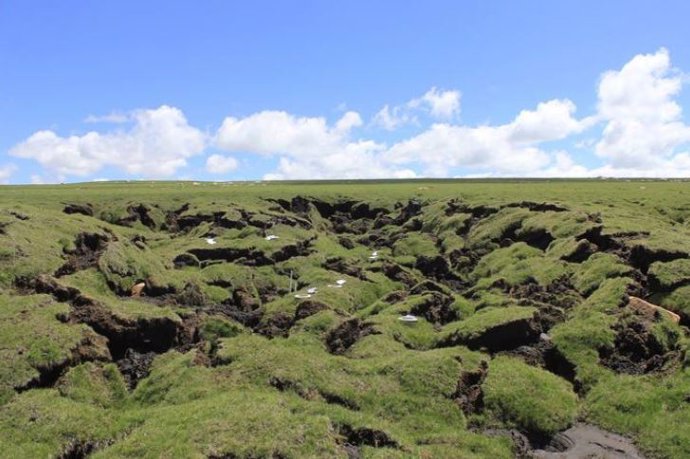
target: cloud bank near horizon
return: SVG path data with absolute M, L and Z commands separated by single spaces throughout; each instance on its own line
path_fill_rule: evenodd
M 39 130 L 10 149 L 9 156 L 39 163 L 43 171 L 32 175 L 35 182 L 93 178 L 107 170 L 115 170 L 127 177 L 166 178 L 188 175 L 189 160 L 201 157 L 206 172 L 220 178 L 229 173 L 243 173 L 242 156 L 269 161 L 276 166 L 262 176 L 266 180 L 298 179 L 452 177 L 597 177 L 690 177 L 690 126 L 684 123 L 682 109 L 677 98 L 687 77 L 672 66 L 669 52 L 663 47 L 654 53 L 636 55 L 620 69 L 603 72 L 596 88 L 597 104 L 595 112 L 578 117 L 576 103 L 566 98 L 547 100 L 518 112 L 510 122 L 502 124 L 465 125 L 460 120 L 462 94 L 460 90 L 432 87 L 425 93 L 402 104 L 386 104 L 366 121 L 357 111 L 348 111 L 332 122 L 321 116 L 303 116 L 278 110 L 265 110 L 243 117 L 227 116 L 215 131 L 206 131 L 190 124 L 182 110 L 169 105 L 101 116 L 89 115 L 84 122 L 105 124 L 105 130 L 92 130 L 80 135 L 62 136 L 52 130 Z M 392 142 L 376 140 L 375 132 L 407 132 L 411 129 L 418 131 Z M 18 168 L 14 163 L 0 164 L 0 183 L 8 183 Z M 592 154 L 601 164 L 590 168 L 577 158 L 584 154 Z

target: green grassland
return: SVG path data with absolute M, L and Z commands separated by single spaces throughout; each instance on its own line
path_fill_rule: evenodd
M 690 458 L 690 183 L 684 181 L 566 180 L 278 182 L 108 182 L 87 184 L 0 187 L 0 457 L 360 458 L 508 458 L 529 455 L 519 438 L 538 448 L 577 422 L 586 422 L 629 437 L 646 458 Z M 629 296 L 637 296 L 680 315 L 680 324 L 661 313 L 629 307 Z M 398 320 L 407 313 L 419 318 L 413 325 Z M 141 296 L 131 296 L 133 286 L 144 285 Z M 311 288 L 317 291 L 308 298 L 294 298 Z

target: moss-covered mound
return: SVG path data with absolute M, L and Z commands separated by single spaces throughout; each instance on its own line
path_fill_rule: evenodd
M 687 226 L 690 194 L 685 183 L 646 182 L 644 194 L 636 182 L 413 182 L 338 184 L 262 184 L 112 183 L 51 187 L 4 187 L 0 196 L 0 447 L 2 457 L 397 458 L 509 458 L 543 454 L 535 450 L 577 451 L 569 432 L 589 432 L 587 423 L 628 437 L 645 457 L 690 457 L 690 359 L 687 355 L 690 318 L 690 231 Z

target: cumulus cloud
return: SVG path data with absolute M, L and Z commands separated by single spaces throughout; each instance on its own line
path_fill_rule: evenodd
M 357 112 L 351 111 L 347 111 L 336 123 L 335 128 L 335 132 L 337 132 L 346 135 L 354 128 L 361 126 L 363 123 L 361 116 Z
M 16 170 L 17 169 L 15 165 L 11 164 L 7 164 L 0 166 L 0 184 L 4 184 L 8 183 L 11 176 Z
M 355 112 L 347 112 L 331 126 L 323 117 L 298 117 L 282 111 L 264 111 L 242 118 L 229 117 L 224 120 L 216 136 L 217 147 L 230 152 L 245 152 L 268 156 L 280 156 L 277 171 L 265 175 L 266 179 L 344 178 L 372 178 L 409 176 L 414 173 L 408 169 L 391 169 L 381 162 L 377 155 L 386 147 L 372 140 L 352 140 L 351 131 L 362 124 L 361 117 Z
M 388 105 L 385 105 L 382 109 L 377 112 L 372 119 L 372 125 L 377 126 L 389 131 L 393 131 L 399 127 L 416 121 L 416 117 L 409 113 L 406 107 L 397 106 L 392 108 Z
M 344 114 L 333 126 L 329 126 L 324 117 L 298 117 L 283 111 L 263 111 L 241 119 L 229 117 L 224 120 L 216 136 L 216 145 L 227 151 L 249 152 L 264 155 L 283 155 L 303 158 L 308 157 L 316 157 L 341 151 L 348 143 L 348 138 L 351 130 L 361 125 L 362 121 L 358 113 L 350 111 Z M 370 145 L 361 145 L 361 149 L 367 149 Z M 350 145 L 351 150 L 359 149 Z
M 576 110 L 575 104 L 568 99 L 552 100 L 538 104 L 536 110 L 522 110 L 506 128 L 509 132 L 510 141 L 517 144 L 527 144 L 555 140 L 559 140 L 580 132 L 593 124 L 594 119 L 590 117 L 580 120 L 573 117 Z
M 470 127 L 462 125 L 435 124 L 423 133 L 394 145 L 385 152 L 386 161 L 396 164 L 420 162 L 425 166 L 428 175 L 447 176 L 449 168 L 459 167 L 490 170 L 500 174 L 522 175 L 529 172 L 537 171 L 549 164 L 551 160 L 549 155 L 537 147 L 540 143 L 562 139 L 583 129 L 584 123 L 574 118 L 575 105 L 570 100 L 553 100 L 539 104 L 535 110 L 520 112 L 512 122 L 503 125 Z
M 507 176 L 574 177 L 595 176 L 690 177 L 690 127 L 683 122 L 682 106 L 676 100 L 687 77 L 672 67 L 669 52 L 662 48 L 655 53 L 637 55 L 619 69 L 603 72 L 597 87 L 597 112 L 582 118 L 576 117 L 576 105 L 569 99 L 554 99 L 539 103 L 533 108 L 519 111 L 512 120 L 503 124 L 473 126 L 459 123 L 462 94 L 458 91 L 433 88 L 401 105 L 385 105 L 373 118 L 365 132 L 372 133 L 372 127 L 394 130 L 405 125 L 415 125 L 418 133 L 391 144 L 358 135 L 364 123 L 359 113 L 349 110 L 334 122 L 322 117 L 299 116 L 283 111 L 263 111 L 244 117 L 226 117 L 211 140 L 215 147 L 227 153 L 246 153 L 277 159 L 277 167 L 265 175 L 265 179 L 369 178 L 455 175 L 460 170 L 473 176 Z M 187 165 L 187 160 L 203 151 L 209 142 L 205 134 L 188 123 L 183 113 L 174 107 L 162 106 L 157 109 L 88 117 L 89 122 L 128 123 L 111 127 L 110 131 L 63 137 L 50 130 L 39 131 L 10 150 L 11 155 L 35 160 L 45 167 L 47 176 L 88 176 L 110 166 L 138 176 L 170 176 Z M 219 174 L 236 170 L 239 162 L 232 156 L 214 154 L 206 158 L 206 171 Z M 0 181 L 7 181 L 14 167 L 0 167 Z M 575 156 L 565 150 L 564 139 L 570 140 Z M 588 155 L 588 167 L 583 166 L 583 155 Z M 554 152 L 549 142 L 559 142 Z
M 575 106 L 570 100 L 552 100 L 540 104 L 533 110 L 525 110 L 519 113 L 512 122 L 503 125 L 474 127 L 444 123 L 436 123 L 418 135 L 389 146 L 372 140 L 352 138 L 352 129 L 361 125 L 361 117 L 354 112 L 348 112 L 331 126 L 323 117 L 297 117 L 285 112 L 265 111 L 242 118 L 226 118 L 216 136 L 217 147 L 230 152 L 243 152 L 280 157 L 277 170 L 264 177 L 268 179 L 415 177 L 415 169 L 420 163 L 426 176 L 448 176 L 449 169 L 459 167 L 499 174 L 522 175 L 541 170 L 552 163 L 552 156 L 538 147 L 540 143 L 561 139 L 580 131 L 589 123 L 575 119 Z M 561 167 L 565 163 L 557 161 L 555 167 Z M 440 94 L 435 89 L 428 94 Z
M 602 136 L 595 148 L 596 154 L 609 162 L 607 170 L 615 174 L 615 169 L 636 175 L 649 173 L 654 170 L 666 173 L 673 166 L 685 165 L 684 153 L 676 153 L 678 148 L 690 141 L 690 127 L 682 123 L 682 109 L 675 99 L 682 87 L 683 76 L 672 68 L 669 52 L 663 48 L 653 54 L 639 54 L 618 70 L 604 73 L 598 86 L 598 117 L 606 123 Z
M 440 90 L 433 86 L 430 90 L 420 97 L 413 99 L 402 105 L 392 106 L 386 105 L 376 113 L 372 119 L 372 125 L 380 127 L 387 130 L 392 131 L 404 125 L 418 123 L 418 114 L 426 114 L 438 120 L 449 120 L 456 116 L 460 113 L 460 105 L 461 93 L 456 90 Z
M 80 136 L 76 135 L 63 137 L 50 130 L 38 131 L 10 150 L 10 155 L 21 158 L 34 159 L 47 169 L 61 176 L 85 176 L 90 175 L 106 167 L 115 167 L 128 174 L 149 177 L 170 176 L 187 164 L 187 159 L 202 152 L 206 143 L 206 137 L 203 132 L 189 125 L 182 111 L 174 107 L 164 105 L 156 109 L 138 110 L 130 115 L 133 125 L 129 130 L 120 130 L 104 133 L 92 131 Z
M 207 158 L 206 164 L 206 168 L 209 173 L 218 174 L 226 173 L 237 169 L 239 164 L 235 158 L 229 156 L 225 156 L 214 154 Z
M 435 87 L 433 87 L 421 97 L 408 102 L 409 108 L 422 108 L 428 111 L 432 117 L 439 119 L 449 119 L 460 113 L 460 101 L 461 95 L 459 91 L 455 90 L 440 90 Z

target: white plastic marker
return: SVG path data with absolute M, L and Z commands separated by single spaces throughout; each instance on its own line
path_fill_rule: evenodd
M 328 284 L 327 286 L 331 288 L 342 288 L 346 281 L 345 279 L 338 279 L 335 284 Z
M 275 235 L 267 235 L 265 238 L 265 240 L 269 241 L 280 238 L 278 237 L 280 236 Z
M 210 245 L 214 245 L 217 244 L 217 240 L 216 242 L 215 238 L 206 238 L 206 242 Z
M 378 252 L 377 251 L 373 251 L 371 255 L 371 256 L 376 257 L 378 256 Z
M 295 294 L 294 297 L 298 299 L 302 299 L 311 298 L 312 295 L 310 294 Z
M 317 288 L 315 287 L 310 287 L 312 288 L 307 289 L 307 293 L 310 294 L 315 294 L 317 292 Z
M 408 314 L 398 318 L 398 320 L 406 324 L 413 324 L 419 321 L 417 317 L 413 315 Z

